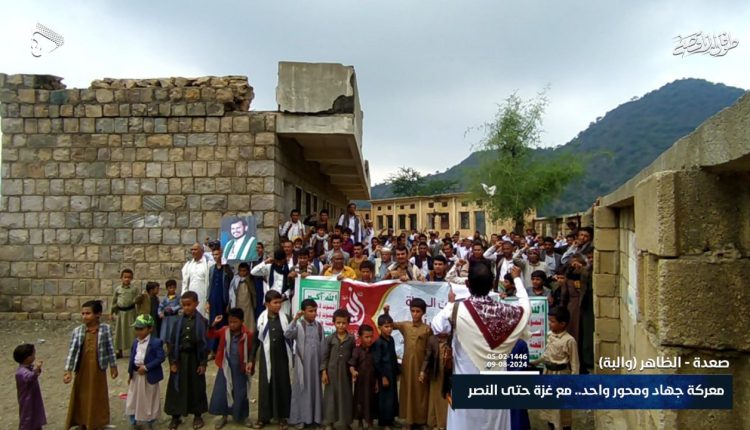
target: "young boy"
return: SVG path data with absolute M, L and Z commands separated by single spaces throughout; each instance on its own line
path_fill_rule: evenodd
M 110 419 L 109 400 L 106 372 L 108 367 L 112 379 L 117 378 L 118 374 L 111 330 L 109 325 L 101 323 L 102 307 L 101 301 L 94 300 L 83 303 L 81 311 L 82 324 L 76 327 L 73 331 L 64 368 L 63 382 L 67 384 L 73 381 L 73 385 L 66 422 L 63 428 L 68 429 L 74 426 L 92 430 L 101 428 L 108 424 Z
M 563 374 L 579 374 L 578 348 L 575 339 L 566 331 L 570 318 L 570 314 L 567 308 L 560 306 L 549 311 L 549 324 L 550 332 L 547 338 L 547 344 L 543 354 L 540 358 L 531 362 L 532 366 L 543 363 L 545 367 L 544 374 L 552 375 Z M 572 425 L 572 415 L 571 410 L 542 410 L 540 415 L 547 421 L 549 426 L 555 430 L 564 429 L 570 429 Z
M 323 355 L 323 360 L 321 364 L 322 382 L 326 387 L 324 395 L 325 404 L 324 421 L 327 430 L 331 430 L 333 426 L 343 425 L 346 429 L 352 424 L 352 375 L 348 364 L 355 346 L 354 337 L 347 331 L 350 321 L 350 314 L 344 309 L 337 309 L 333 315 L 333 321 L 337 330 L 324 340 Z
M 175 323 L 170 341 L 172 347 L 169 355 L 170 369 L 170 376 L 165 401 L 164 412 L 172 417 L 169 426 L 170 430 L 177 429 L 181 422 L 181 417 L 194 414 L 193 428 L 201 428 L 204 424 L 201 415 L 207 411 L 208 406 L 205 375 L 208 350 L 206 337 L 208 324 L 206 320 L 197 310 L 199 299 L 197 293 L 193 291 L 187 291 L 181 295 L 181 305 L 183 314 Z
M 151 315 L 145 314 L 138 316 L 133 324 L 137 338 L 132 345 L 128 368 L 128 389 L 125 412 L 134 428 L 139 425 L 142 430 L 153 430 L 153 426 L 157 419 L 161 418 L 161 403 L 159 382 L 163 379 L 162 363 L 165 359 L 163 343 L 157 336 L 151 336 L 155 323 Z
M 503 287 L 500 293 L 501 298 L 506 299 L 517 299 L 516 294 L 516 290 L 512 274 L 508 272 L 503 278 Z
M 278 420 L 280 428 L 285 428 L 290 414 L 291 388 L 290 376 L 291 372 L 291 343 L 284 338 L 284 334 L 288 327 L 289 323 L 287 316 L 281 311 L 283 298 L 279 290 L 273 289 L 267 292 L 265 296 L 266 310 L 262 312 L 257 322 L 258 335 L 254 337 L 250 358 L 251 376 L 254 372 L 256 358 L 260 352 L 260 358 L 258 422 L 253 427 L 257 429 L 262 428 L 273 419 Z
M 255 332 L 256 326 L 256 317 L 255 310 L 257 306 L 257 301 L 256 290 L 254 284 L 249 276 L 250 270 L 248 262 L 241 262 L 238 267 L 238 272 L 231 283 L 229 294 L 230 308 L 240 308 L 243 312 L 245 325 L 251 332 Z
M 347 227 L 343 228 L 341 233 L 342 237 L 342 243 L 341 248 L 350 255 L 353 255 L 354 242 L 352 238 L 352 230 Z
M 363 421 L 367 422 L 368 426 L 367 428 L 372 429 L 374 425 L 374 421 L 377 417 L 378 408 L 377 387 L 377 379 L 374 364 L 372 346 L 374 339 L 374 332 L 372 327 L 366 324 L 362 324 L 359 328 L 358 332 L 360 343 L 355 349 L 349 362 L 350 370 L 353 376 L 353 380 L 355 384 L 354 395 L 354 416 L 358 421 L 358 428 L 363 429 Z
M 179 316 L 179 312 L 181 308 L 180 298 L 176 293 L 177 286 L 175 279 L 171 279 L 166 282 L 167 295 L 162 300 L 158 308 L 159 316 L 161 319 L 161 326 L 159 336 L 167 346 L 168 351 L 169 351 L 173 328 Z
M 419 375 L 426 356 L 427 341 L 432 332 L 430 326 L 422 322 L 426 309 L 426 302 L 420 298 L 413 298 L 410 304 L 412 321 L 395 322 L 393 326 L 402 333 L 404 340 L 404 353 L 402 361 L 402 370 L 399 397 L 403 406 L 400 410 L 400 417 L 408 428 L 423 425 L 427 422 L 429 390 L 428 384 L 419 381 Z M 389 311 L 389 305 L 385 305 L 384 310 Z
M 393 324 L 393 320 L 387 311 L 378 317 L 378 326 L 380 331 L 380 335 L 373 345 L 373 359 L 377 377 L 378 387 L 378 425 L 385 430 L 391 430 L 395 423 L 395 418 L 399 413 L 399 408 L 397 384 L 397 379 L 399 375 L 399 369 L 395 347 L 395 342 L 392 336 Z
M 375 266 L 373 262 L 369 260 L 364 260 L 359 267 L 359 276 L 358 280 L 362 282 L 371 283 L 375 281 L 374 270 L 375 270 Z
M 322 424 L 322 405 L 323 395 L 320 376 L 323 331 L 322 325 L 316 321 L 317 313 L 317 303 L 312 299 L 304 299 L 301 304 L 301 309 L 296 315 L 284 334 L 285 338 L 293 341 L 295 380 L 292 390 L 291 410 L 289 423 L 301 429 L 307 425 Z
M 19 423 L 18 430 L 41 430 L 47 422 L 39 381 L 43 363 L 40 361 L 36 363 L 35 348 L 33 344 L 22 344 L 15 348 L 13 355 L 14 359 L 19 365 L 16 374 L 16 380 L 17 394 L 19 406 Z
M 153 319 L 154 323 L 152 329 L 151 336 L 159 337 L 160 333 L 160 324 L 159 307 L 160 303 L 159 298 L 160 285 L 158 282 L 150 281 L 146 284 L 143 301 L 141 305 L 136 307 L 138 315 L 149 314 Z
M 311 237 L 310 244 L 314 252 L 315 258 L 319 258 L 327 253 L 329 249 L 329 236 L 327 232 L 328 226 L 325 224 L 318 224 L 316 227 L 316 234 Z
M 532 287 L 529 296 L 532 297 L 544 297 L 550 300 L 551 293 L 550 289 L 546 287 L 547 277 L 546 272 L 539 270 L 532 272 L 531 279 Z
M 230 308 L 228 314 L 228 324 L 217 329 L 223 318 L 222 314 L 216 316 L 207 334 L 207 338 L 219 340 L 215 360 L 218 370 L 208 411 L 213 415 L 221 416 L 215 425 L 215 429 L 222 429 L 227 423 L 227 416 L 231 415 L 234 422 L 250 426 L 249 416 L 250 414 L 248 396 L 250 389 L 250 367 L 248 362 L 250 347 L 253 335 L 243 323 L 244 317 L 243 309 L 237 308 Z
M 135 320 L 137 315 L 135 307 L 143 301 L 142 291 L 140 287 L 135 285 L 131 285 L 134 275 L 131 269 L 126 268 L 120 273 L 121 285 L 115 288 L 112 303 L 111 317 L 115 324 L 115 333 L 114 340 L 117 358 L 122 358 L 122 351 L 130 348 L 134 340 L 134 334 L 131 326 Z
M 443 430 L 447 428 L 447 421 L 448 403 L 442 394 L 442 386 L 445 375 L 445 364 L 446 350 L 450 347 L 447 345 L 448 335 L 444 334 L 438 335 L 431 335 L 428 341 L 427 350 L 421 371 L 419 377 L 419 382 L 423 383 L 428 380 L 430 385 L 429 394 L 428 418 L 427 424 L 430 429 L 436 428 Z
M 433 266 L 433 270 L 430 270 L 426 278 L 426 281 L 431 282 L 442 282 L 446 281 L 446 279 L 448 268 L 447 260 L 443 255 L 439 255 L 434 257 L 432 262 Z

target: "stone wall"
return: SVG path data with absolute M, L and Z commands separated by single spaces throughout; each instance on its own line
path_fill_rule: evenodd
M 283 207 L 285 164 L 278 165 L 274 160 L 284 154 L 275 132 L 277 112 L 247 112 L 254 93 L 244 76 L 131 80 L 98 80 L 86 89 L 66 89 L 59 78 L 51 76 L 0 74 L 0 112 L 2 132 L 2 197 L 0 201 L 0 317 L 63 319 L 79 312 L 80 302 L 93 298 L 105 298 L 105 310 L 122 268 L 134 268 L 136 281 L 178 279 L 190 245 L 207 237 L 217 238 L 222 216 L 253 213 L 258 221 L 258 239 L 273 247 Z M 319 194 L 320 200 L 344 204 L 343 195 L 327 191 L 325 178 L 310 173 L 305 185 Z M 307 173 L 293 179 L 300 184 Z
M 595 357 L 634 357 L 640 360 L 661 356 L 682 358 L 683 363 L 695 359 L 728 359 L 734 379 L 734 406 L 732 410 L 662 410 L 596 411 L 596 427 L 600 429 L 750 429 L 750 420 L 745 412 L 750 406 L 750 334 L 750 295 L 746 285 L 750 274 L 750 99 L 747 95 L 736 104 L 711 118 L 693 133 L 682 139 L 624 186 L 601 199 L 601 205 L 594 210 L 595 240 L 594 284 L 595 304 Z M 697 369 L 685 365 L 677 370 L 655 369 L 655 373 L 727 373 L 721 369 Z M 609 373 L 607 369 L 597 368 L 597 373 Z

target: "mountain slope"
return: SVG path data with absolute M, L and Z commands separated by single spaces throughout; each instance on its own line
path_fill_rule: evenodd
M 668 84 L 637 99 L 622 104 L 596 120 L 569 142 L 555 149 L 589 155 L 591 159 L 587 165 L 587 172 L 581 180 L 569 186 L 560 198 L 538 211 L 542 215 L 562 214 L 583 210 L 590 206 L 597 197 L 613 191 L 649 164 L 678 139 L 688 134 L 707 119 L 735 102 L 746 90 L 697 79 L 681 79 Z M 475 152 L 460 163 L 441 173 L 427 176 L 427 179 L 464 179 L 463 171 L 479 165 L 481 153 Z M 390 189 L 385 183 L 372 187 L 372 199 L 392 197 Z M 552 149 L 538 149 L 540 156 L 552 155 Z

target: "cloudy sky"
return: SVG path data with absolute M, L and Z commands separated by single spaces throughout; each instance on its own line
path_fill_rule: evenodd
M 318 0 L 258 0 L 237 2 L 103 1 L 57 1 L 7 3 L 0 18 L 0 73 L 48 73 L 64 77 L 68 87 L 87 87 L 92 80 L 103 77 L 144 77 L 246 74 L 257 95 L 250 109 L 274 110 L 278 61 L 336 62 L 355 66 L 364 114 L 364 148 L 371 167 L 373 184 L 380 182 L 400 166 L 414 167 L 425 174 L 443 170 L 467 157 L 482 135 L 466 131 L 492 118 L 502 100 L 515 91 L 527 99 L 549 84 L 550 103 L 545 116 L 543 146 L 564 144 L 595 119 L 635 96 L 640 96 L 678 78 L 694 77 L 750 89 L 750 1 L 612 1 L 598 2 L 570 1 Z M 707 55 L 674 56 L 675 38 L 700 31 L 715 34 L 728 32 L 740 44 L 721 58 Z M 37 22 L 65 36 L 64 46 L 37 59 L 30 54 L 30 38 Z

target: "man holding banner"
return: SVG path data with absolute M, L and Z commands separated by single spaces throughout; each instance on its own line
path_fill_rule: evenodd
M 493 276 L 490 267 L 482 262 L 471 263 L 467 284 L 471 296 L 460 302 L 448 303 L 432 321 L 432 329 L 434 334 L 453 334 L 452 349 L 453 347 L 454 374 L 478 374 L 483 371 L 492 370 L 504 370 L 505 361 L 498 358 L 510 353 L 519 338 L 528 338 L 528 324 L 531 311 L 528 295 L 522 281 L 520 268 L 513 266 L 511 271 L 517 291 L 518 307 L 493 300 L 488 295 L 492 288 Z M 497 430 L 511 430 L 510 410 L 485 410 L 455 409 L 450 408 L 448 412 L 448 429 Z M 452 309 L 458 305 L 456 312 Z

